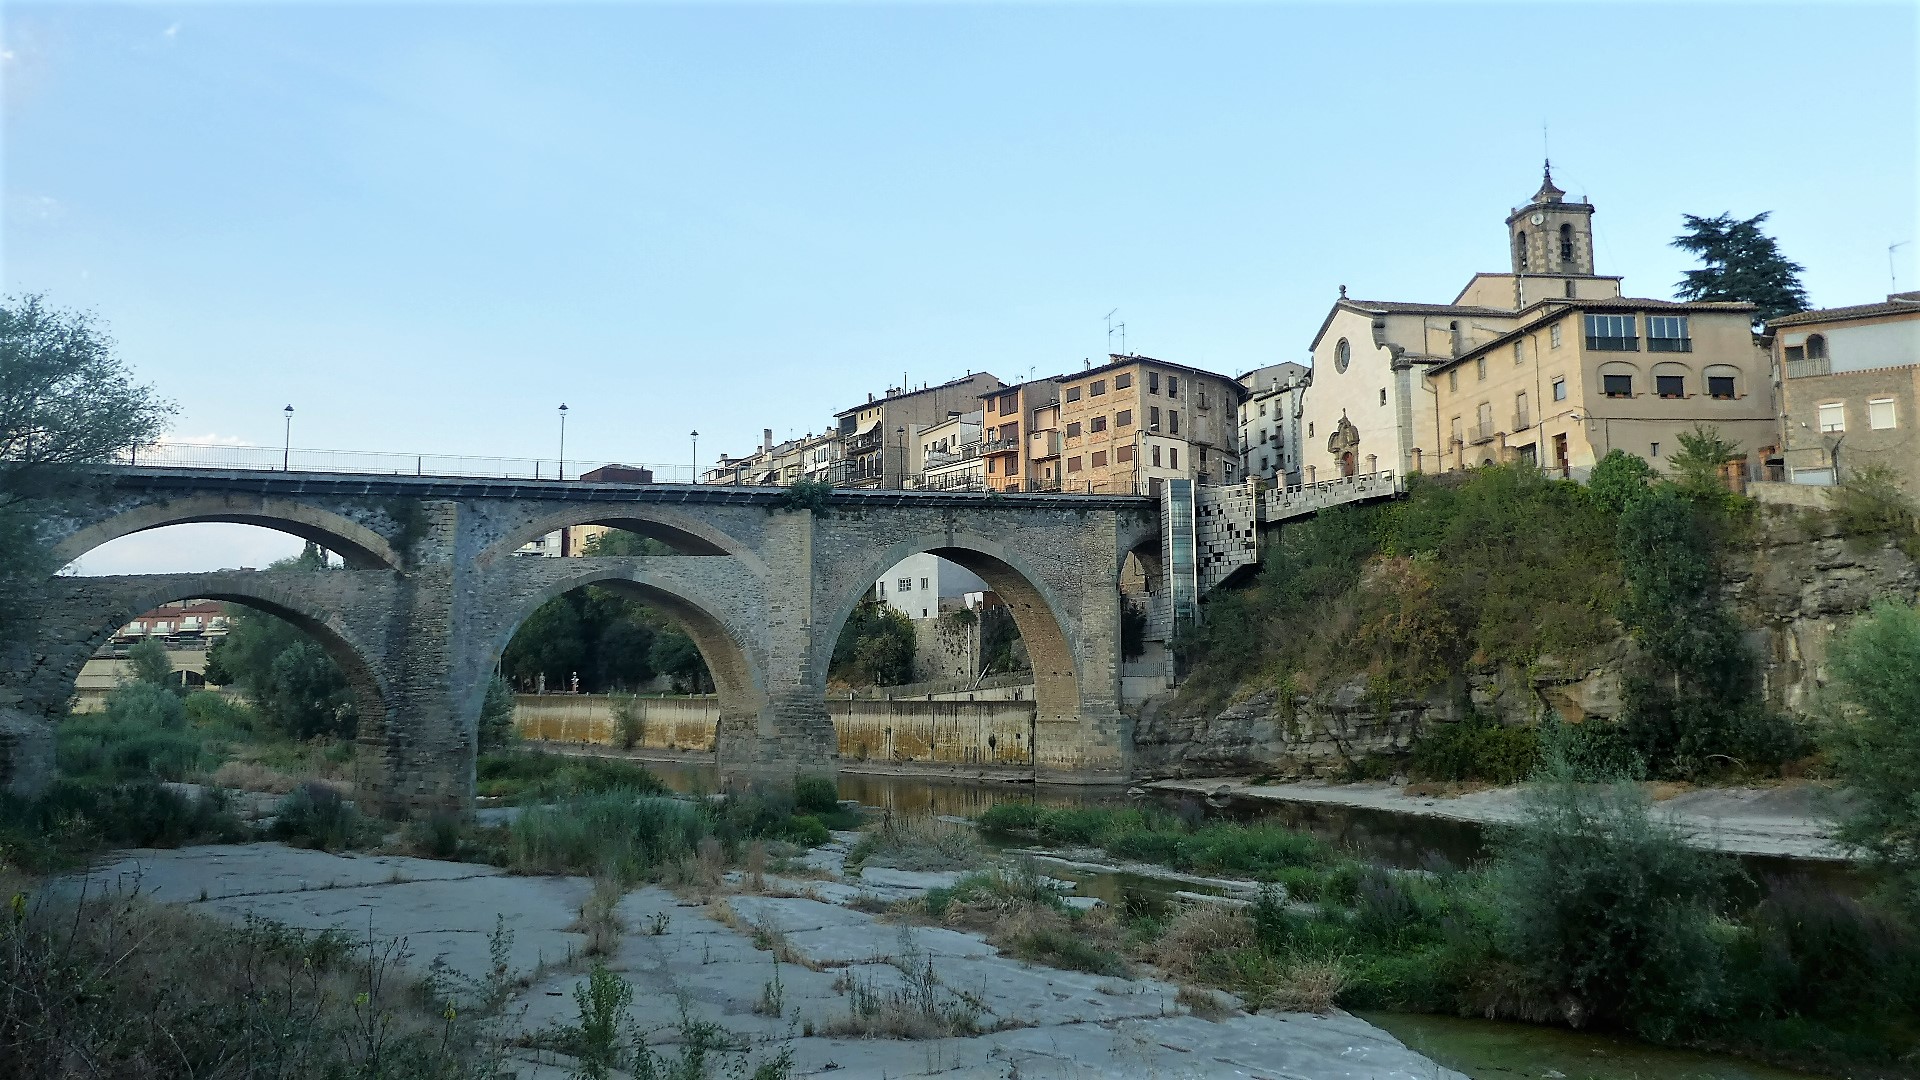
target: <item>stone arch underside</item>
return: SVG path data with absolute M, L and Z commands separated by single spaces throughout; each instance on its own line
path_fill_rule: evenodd
M 873 582 L 903 558 L 926 552 L 954 563 L 982 578 L 1008 607 L 1027 649 L 1034 676 L 1036 717 L 1040 722 L 1078 719 L 1081 711 L 1081 686 L 1075 629 L 1060 600 L 1032 570 L 1015 565 L 1018 557 L 985 540 L 954 537 L 939 537 L 892 547 L 872 565 L 871 572 L 853 586 L 834 611 L 828 634 L 820 635 L 814 677 L 823 691 L 833 649 L 848 619 Z
M 674 619 L 694 642 L 713 677 L 720 719 L 758 720 L 768 702 L 763 664 L 757 659 L 745 635 L 736 632 L 719 612 L 724 605 L 685 583 L 627 565 L 596 567 L 591 564 L 604 560 L 564 560 L 583 564 L 583 570 L 540 588 L 516 606 L 511 617 L 500 624 L 489 641 L 485 667 L 491 672 L 518 630 L 537 609 L 549 601 L 588 586 L 597 586 L 663 611 Z M 469 730 L 476 726 L 482 695 L 472 703 Z M 629 559 L 603 561 L 629 563 Z
M 73 688 L 86 661 L 111 640 L 116 631 L 140 615 L 163 604 L 190 599 L 206 599 L 234 604 L 284 619 L 319 644 L 340 669 L 354 697 L 363 735 L 385 729 L 387 693 L 376 664 L 368 659 L 375 652 L 342 627 L 335 614 L 298 596 L 298 589 L 285 587 L 289 583 L 234 581 L 231 574 L 208 575 L 156 575 L 154 580 L 143 580 L 143 576 L 84 579 L 88 584 L 110 583 L 110 598 L 81 614 L 70 611 L 63 617 L 87 627 L 79 639 L 81 647 L 65 654 L 40 676 L 70 702 Z
M 103 544 L 127 535 L 180 524 L 211 523 L 245 524 L 273 529 L 317 544 L 337 554 L 348 567 L 358 569 L 398 568 L 403 561 L 386 538 L 367 526 L 342 515 L 297 500 L 259 495 L 207 494 L 141 504 L 82 527 L 56 544 L 56 556 L 64 566 Z
M 707 556 L 729 555 L 757 562 L 751 551 L 711 523 L 651 504 L 582 504 L 569 504 L 506 531 L 501 538 L 488 544 L 476 561 L 483 566 L 513 554 L 527 543 L 564 528 L 589 525 L 604 526 L 638 534 L 662 542 L 680 555 Z

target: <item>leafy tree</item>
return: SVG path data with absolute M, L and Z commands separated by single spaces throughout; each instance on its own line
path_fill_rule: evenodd
M 1828 504 L 1841 531 L 1848 536 L 1866 536 L 1888 533 L 1899 538 L 1910 538 L 1915 526 L 1916 508 L 1913 500 L 1905 491 L 1898 474 L 1890 466 L 1875 465 L 1849 471 L 1844 480 L 1826 490 Z
M 1721 470 L 1739 456 L 1739 445 L 1720 437 L 1716 428 L 1697 425 L 1690 431 L 1677 436 L 1682 448 L 1669 459 L 1674 481 L 1690 494 L 1705 497 L 1718 497 L 1727 490 L 1721 480 Z
M 588 557 L 650 556 L 671 556 L 679 553 L 662 541 L 626 530 L 612 529 L 591 537 L 585 542 L 583 554 Z
M 478 724 L 477 741 L 480 752 L 499 749 L 511 743 L 514 737 L 512 724 L 515 704 L 513 691 L 505 679 L 495 676 L 489 680 Z
M 40 527 L 43 516 L 86 492 L 72 466 L 111 459 L 114 454 L 157 438 L 174 408 L 149 387 L 135 383 L 123 362 L 114 355 L 114 342 L 89 314 L 49 309 L 40 295 L 0 299 L 0 623 L 14 615 L 19 594 L 57 569 Z
M 705 661 L 696 644 L 684 631 L 674 628 L 655 637 L 649 653 L 649 661 L 654 671 L 669 678 L 677 693 L 703 693 L 712 691 L 713 683 Z
M 1804 267 L 1785 258 L 1773 238 L 1760 231 L 1770 212 L 1739 221 L 1725 213 L 1711 218 L 1683 215 L 1685 230 L 1671 245 L 1696 255 L 1704 267 L 1686 272 L 1676 287 L 1679 300 L 1741 302 L 1756 304 L 1755 321 L 1760 322 L 1807 309 L 1808 298 L 1799 276 Z
M 1011 610 L 1003 604 L 985 608 L 980 618 L 979 638 L 980 674 L 1003 674 L 1030 669 L 1031 663 Z
M 229 632 L 209 651 L 206 676 L 209 683 L 239 687 L 267 723 L 294 738 L 305 739 L 323 735 L 349 739 L 356 733 L 358 719 L 355 698 L 348 681 L 326 649 L 295 625 L 273 615 L 236 606 L 228 606 Z M 268 571 L 324 565 L 324 553 L 311 544 L 301 556 L 274 564 Z
M 502 667 L 507 678 L 523 686 L 537 686 L 543 674 L 548 689 L 557 690 L 565 688 L 571 675 L 588 667 L 589 647 L 582 619 L 580 598 L 571 593 L 549 601 L 534 611 L 516 631 L 502 658 Z
M 1915 793 L 1920 791 L 1920 614 L 1909 604 L 1886 601 L 1842 632 L 1831 644 L 1828 660 L 1837 706 L 1823 739 L 1855 797 L 1841 826 L 1840 838 L 1897 873 L 1903 880 L 1903 900 L 1911 914 L 1920 915 L 1920 800 Z
M 1619 514 L 1634 500 L 1646 494 L 1657 473 L 1644 459 L 1620 449 L 1612 449 L 1591 470 L 1588 481 L 1588 492 L 1594 503 L 1610 514 Z
M 836 677 L 858 685 L 898 685 L 911 681 L 917 641 L 912 621 L 895 609 L 883 603 L 869 599 L 859 604 L 848 619 L 837 640 L 830 669 Z M 982 656 L 988 655 L 983 627 Z
M 1722 599 L 1716 552 L 1721 545 L 1724 522 L 1717 503 L 1693 500 L 1676 485 L 1662 485 L 1627 506 L 1619 520 L 1619 546 L 1626 586 L 1619 614 L 1641 648 L 1641 661 L 1623 685 L 1623 716 L 1627 736 L 1655 773 L 1690 779 L 1718 763 L 1779 763 L 1803 750 L 1802 741 L 1789 721 L 1763 709 L 1756 668 L 1737 621 Z
M 1546 767 L 1525 796 L 1527 812 L 1521 823 L 1497 835 L 1490 885 L 1499 923 L 1497 938 L 1502 953 L 1516 961 L 1535 994 L 1558 1004 L 1570 1024 L 1623 1024 L 1646 1038 L 1666 1038 L 1718 1011 L 1724 989 L 1723 955 L 1713 936 L 1713 919 L 1733 872 L 1722 857 L 1692 849 L 1675 827 L 1653 820 L 1647 796 L 1635 784 L 1580 774 L 1551 746 Z
M 174 684 L 172 663 L 164 646 L 160 643 L 149 639 L 141 641 L 129 649 L 128 658 L 136 681 L 163 687 L 170 687 Z

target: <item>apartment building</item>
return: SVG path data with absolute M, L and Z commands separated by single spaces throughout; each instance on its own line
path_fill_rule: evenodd
M 913 486 L 930 490 L 955 491 L 984 491 L 982 449 L 982 412 L 976 412 L 951 415 L 947 420 L 927 428 L 920 433 L 915 465 L 916 481 Z
M 1247 398 L 1239 405 L 1239 440 L 1242 475 L 1258 478 L 1271 485 L 1296 485 L 1300 483 L 1301 420 L 1306 390 L 1312 380 L 1312 369 L 1298 363 L 1284 362 L 1242 374 L 1237 381 L 1247 390 Z
M 1636 454 L 1663 472 L 1681 434 L 1700 426 L 1711 428 L 1756 459 L 1773 453 L 1779 437 L 1769 360 L 1751 333 L 1753 305 L 1732 303 L 1683 303 L 1641 298 L 1583 300 L 1548 299 L 1528 306 L 1518 327 L 1425 370 L 1437 444 L 1415 451 L 1419 469 L 1438 471 L 1520 460 L 1577 478 L 1614 448 Z
M 1833 484 L 1862 469 L 1881 465 L 1892 470 L 1908 494 L 1920 498 L 1920 443 L 1913 437 L 1920 411 L 1920 291 L 1890 294 L 1884 302 L 1804 312 L 1777 318 L 1769 324 L 1774 360 L 1783 377 L 1781 383 L 1785 479 L 1802 484 Z
M 1058 376 L 1062 491 L 1099 494 L 1156 493 L 1167 478 L 1191 478 L 1202 484 L 1232 484 L 1240 478 L 1238 410 L 1246 389 L 1230 377 L 1145 356 L 1112 354 L 1109 363 L 1071 376 Z
M 886 395 L 836 413 L 834 430 L 840 441 L 841 457 L 834 465 L 830 479 L 838 486 L 856 488 L 900 488 L 914 471 L 914 452 L 920 432 L 947 420 L 952 413 L 966 414 L 980 407 L 981 396 L 1004 386 L 994 375 L 977 372 L 934 386 L 911 389 L 891 388 Z
M 985 483 L 990 489 L 999 491 L 1058 490 L 1057 469 L 1047 467 L 1045 457 L 1037 458 L 1033 455 L 1052 447 L 1057 458 L 1057 435 L 1050 444 L 1036 425 L 1036 414 L 1059 401 L 1058 379 L 1044 378 L 992 390 L 982 395 L 983 425 L 982 455 Z

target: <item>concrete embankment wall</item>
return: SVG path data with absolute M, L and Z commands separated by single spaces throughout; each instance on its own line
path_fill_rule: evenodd
M 1041 768 L 1072 768 L 1076 760 L 1073 732 L 1049 738 L 1045 729 L 1054 725 L 1036 725 L 1032 700 L 933 701 L 829 700 L 826 705 L 834 726 L 843 767 L 903 765 L 1028 767 L 1035 764 L 1032 746 L 1037 743 Z M 614 744 L 621 741 L 612 698 L 604 695 L 517 695 L 514 724 L 523 738 L 555 742 Z M 718 712 L 716 697 L 631 698 L 631 705 L 640 728 L 636 749 L 711 753 Z

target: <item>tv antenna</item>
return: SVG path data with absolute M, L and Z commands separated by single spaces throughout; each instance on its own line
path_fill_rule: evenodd
M 1112 317 L 1118 312 L 1117 308 L 1109 311 L 1105 316 L 1107 331 L 1107 351 L 1110 355 L 1113 351 L 1113 339 L 1115 331 L 1115 325 Z M 1124 329 L 1124 323 L 1121 324 L 1122 332 Z
M 1889 258 L 1890 292 L 1898 293 L 1897 278 L 1897 272 L 1895 266 L 1895 251 L 1900 247 L 1913 243 L 1909 240 L 1889 244 L 1887 249 Z

